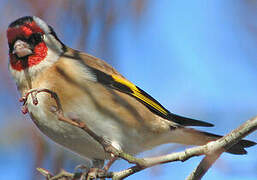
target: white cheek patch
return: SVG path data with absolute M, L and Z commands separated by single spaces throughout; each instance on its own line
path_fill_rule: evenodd
M 43 39 L 46 44 L 48 48 L 49 49 L 50 49 L 55 52 L 55 53 L 60 54 L 63 52 L 62 45 L 51 33 L 52 33 L 50 28 L 47 23 L 46 23 L 41 19 L 35 16 L 33 16 L 33 19 L 40 28 L 41 29 L 44 31 Z
M 48 48 L 48 49 L 53 51 L 57 54 L 59 55 L 60 54 L 63 52 L 62 45 L 52 34 L 45 34 L 44 36 L 43 34 L 43 39 L 46 44 Z

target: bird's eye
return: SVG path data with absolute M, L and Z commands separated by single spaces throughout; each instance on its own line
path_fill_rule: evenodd
M 46 36 L 44 33 L 42 36 L 42 40 L 45 40 Z
M 35 45 L 36 44 L 37 44 L 43 40 L 43 35 L 40 33 L 35 33 L 31 35 L 28 40 L 29 42 Z

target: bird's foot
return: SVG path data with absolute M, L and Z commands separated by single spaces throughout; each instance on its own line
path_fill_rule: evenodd
M 33 104 L 36 105 L 38 104 L 37 98 L 35 98 L 35 95 L 33 93 L 38 90 L 32 89 L 28 91 L 24 96 L 19 99 L 19 102 L 23 102 L 22 109 L 23 110 L 21 110 L 23 114 L 29 113 L 28 112 L 27 104 L 26 103 L 29 95 L 31 94 L 32 100 L 33 100 Z
M 90 168 L 87 174 L 86 175 L 86 180 L 90 180 L 99 178 L 102 179 L 104 178 L 102 177 L 105 177 L 107 172 L 105 170 L 97 168 Z
M 84 165 L 80 165 L 75 168 L 76 174 L 80 175 L 80 180 L 85 180 L 100 179 L 104 179 L 111 176 L 110 173 L 107 172 L 109 171 L 104 168 L 103 169 L 99 168 L 88 168 L 88 167 Z M 82 171 L 78 172 L 80 168 L 80 170 Z
M 57 111 L 62 111 L 62 109 L 59 98 L 56 93 L 48 89 L 43 88 L 41 89 L 32 89 L 27 92 L 24 96 L 19 99 L 20 102 L 23 102 L 22 111 L 23 114 L 26 114 L 28 111 L 27 105 L 26 103 L 28 99 L 28 96 L 31 95 L 32 101 L 34 105 L 38 105 L 38 101 L 37 94 L 42 92 L 49 93 L 53 99 L 55 99 L 57 106 Z

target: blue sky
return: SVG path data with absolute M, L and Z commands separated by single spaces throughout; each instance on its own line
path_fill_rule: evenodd
M 145 14 L 142 18 L 139 25 L 135 27 L 129 18 L 125 19 L 120 19 L 112 34 L 113 44 L 111 48 L 114 52 L 115 67 L 130 80 L 149 93 L 170 110 L 171 112 L 214 123 L 215 127 L 203 130 L 215 133 L 226 134 L 250 118 L 257 115 L 257 70 L 256 34 L 249 30 L 249 24 L 256 27 L 255 18 L 251 18 L 251 12 L 245 13 L 246 4 L 240 1 L 196 1 L 162 0 L 160 1 L 151 1 Z M 250 180 L 257 179 L 257 148 L 253 147 L 248 150 L 248 155 L 242 156 L 223 154 L 214 166 L 203 179 L 217 179 Z M 17 173 L 20 179 L 29 179 L 32 164 L 27 142 L 15 145 L 15 149 L 0 148 L 0 168 L 4 173 L 0 173 L 0 179 L 17 179 Z M 202 157 L 197 157 L 183 163 L 179 162 L 166 164 L 150 170 L 146 170 L 130 177 L 129 179 L 156 179 L 155 172 L 159 179 L 185 179 L 200 161 Z M 4 127 L 7 123 L 8 108 L 16 109 L 17 115 L 14 117 L 21 117 L 17 100 L 18 96 L 14 97 L 6 90 L 5 85 L 0 83 L 0 116 L 1 120 L 0 124 Z M 67 45 L 74 47 L 74 43 L 70 38 L 74 30 L 66 30 L 60 37 Z M 93 42 L 89 45 L 88 52 L 94 55 L 99 56 L 94 48 L 97 44 Z M 126 163 L 121 162 L 114 165 L 113 170 L 120 169 L 121 165 L 126 166 Z M 246 138 L 257 141 L 257 136 L 256 132 Z M 9 23 L 4 21 L 3 25 L 7 27 Z M 23 13 L 15 12 L 19 15 L 26 15 Z

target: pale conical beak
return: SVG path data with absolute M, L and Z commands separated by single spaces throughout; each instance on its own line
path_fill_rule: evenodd
M 12 53 L 17 55 L 19 57 L 23 57 L 33 54 L 33 52 L 29 44 L 21 40 L 17 40 L 14 45 L 14 49 Z

